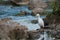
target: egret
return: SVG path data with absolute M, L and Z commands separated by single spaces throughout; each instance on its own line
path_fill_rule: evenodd
M 39 14 L 35 15 L 37 16 L 38 23 L 41 28 L 44 28 L 44 22 L 42 18 L 41 18 Z

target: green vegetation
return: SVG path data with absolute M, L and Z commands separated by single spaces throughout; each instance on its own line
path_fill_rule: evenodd
M 59 7 L 58 2 L 55 0 L 52 5 L 53 10 L 53 14 L 57 14 Z
M 0 0 L 1 3 L 3 0 Z
M 58 10 L 59 12 L 59 5 L 57 0 L 53 0 L 55 1 L 48 1 L 48 9 L 53 9 L 53 11 L 51 12 L 43 12 L 48 14 L 46 15 L 52 15 L 50 14 L 59 15 Z

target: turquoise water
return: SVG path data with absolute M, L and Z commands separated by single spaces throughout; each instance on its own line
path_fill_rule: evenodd
M 11 18 L 15 21 L 21 24 L 22 25 L 23 25 L 27 26 L 29 30 L 35 30 L 39 28 L 40 28 L 38 24 L 32 24 L 31 22 L 32 20 L 36 20 L 37 18 L 33 16 L 30 15 L 32 13 L 32 11 L 27 8 L 29 7 L 25 6 L 24 6 L 19 7 L 21 6 L 17 7 L 10 6 L 0 5 L 0 11 L 1 9 L 0 14 L 0 19 L 3 18 L 8 18 L 6 17 Z M 20 11 L 25 11 L 29 13 L 27 14 L 30 14 L 26 16 L 12 16 L 17 14 L 21 12 Z M 44 16 L 40 17 L 43 18 L 44 18 Z
M 1 13 L 8 16 L 14 15 L 18 13 L 20 13 L 20 11 L 25 11 L 30 14 L 31 14 L 32 11 L 27 8 L 29 7 L 25 6 L 21 6 L 17 7 L 16 5 L 16 7 L 10 6 L 0 5 L 0 15 Z
M 1 9 L 0 14 L 0 19 L 3 18 L 7 18 L 5 17 L 11 18 L 15 21 L 21 24 L 22 25 L 23 25 L 27 26 L 29 30 L 35 30 L 39 28 L 40 28 L 38 24 L 32 24 L 31 22 L 32 20 L 36 20 L 37 18 L 33 16 L 30 15 L 32 13 L 32 10 L 29 10 L 27 6 L 23 6 L 15 7 L 8 5 L 10 6 L 0 5 L 0 11 Z M 21 12 L 20 11 L 25 11 L 29 13 L 27 14 L 30 14 L 26 16 L 12 16 L 17 14 Z M 44 16 L 40 17 L 43 18 L 44 18 Z

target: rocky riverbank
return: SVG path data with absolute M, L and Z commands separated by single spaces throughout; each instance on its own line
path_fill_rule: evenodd
M 53 16 L 54 20 L 51 19 L 53 21 L 50 23 L 49 19 L 48 19 L 48 15 L 45 20 L 49 22 L 47 26 L 48 28 L 36 29 L 36 30 L 28 31 L 28 28 L 26 26 L 20 25 L 19 23 L 15 22 L 11 18 L 4 18 L 4 19 L 0 19 L 0 38 L 1 40 L 18 40 L 21 39 L 21 40 L 32 40 L 33 39 L 33 40 L 36 40 L 40 38 L 40 34 L 44 34 L 44 31 L 46 31 L 49 35 L 52 35 L 52 37 L 54 40 L 60 39 L 60 23 L 57 21 L 57 19 L 60 19 L 55 15 L 56 17 L 55 18 Z M 52 17 L 49 17 L 49 18 L 52 18 Z M 47 19 L 48 19 L 48 20 Z M 55 20 L 56 20 L 56 21 Z M 54 21 L 54 22 L 53 22 Z
M 40 38 L 40 32 L 41 31 L 37 30 L 28 31 L 28 28 L 25 26 L 18 24 L 20 23 L 15 22 L 10 18 L 3 18 L 5 19 L 1 19 L 0 22 L 0 40 L 32 40 L 33 39 L 34 40 Z
M 39 32 L 44 32 L 44 31 L 48 33 L 48 35 L 52 35 L 52 38 L 55 40 L 60 40 L 60 16 L 52 14 L 48 14 L 44 20 L 45 26 L 45 28 L 39 29 L 37 29 L 41 31 Z M 32 23 L 37 23 L 37 20 L 33 20 Z
M 35 1 L 37 0 L 32 0 L 34 1 L 30 0 L 20 0 L 22 1 L 18 0 L 7 0 L 9 1 L 4 1 L 0 2 L 0 5 L 6 5 L 19 6 L 28 6 L 30 10 L 31 9 L 33 13 L 33 14 L 40 13 L 41 13 L 45 10 L 43 9 L 46 8 L 48 6 L 47 3 L 42 2 L 42 0 L 38 1 L 40 0 Z
M 49 29 L 45 29 L 49 31 L 47 31 L 49 35 L 50 33 L 54 39 L 55 38 L 54 40 L 56 40 L 60 39 L 60 16 L 52 14 L 50 15 L 49 15 L 44 19 L 48 22 L 49 26 L 48 24 Z
M 45 28 L 39 29 L 37 29 L 41 31 L 39 32 L 43 32 L 45 31 L 49 34 L 47 35 L 52 35 L 52 38 L 55 40 L 56 40 L 60 39 L 60 16 L 52 14 L 48 14 L 44 20 L 45 26 Z M 31 21 L 31 22 L 36 24 L 37 22 L 37 20 L 35 20 Z

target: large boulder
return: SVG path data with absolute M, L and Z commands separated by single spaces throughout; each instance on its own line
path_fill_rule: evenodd
M 8 36 L 9 36 L 11 40 L 15 39 L 16 40 L 20 40 L 28 38 L 28 30 L 27 32 L 28 29 L 24 26 L 16 26 L 16 27 L 8 32 Z
M 44 10 L 43 8 L 36 8 L 32 9 L 32 15 L 36 15 L 37 13 L 41 14 Z
M 30 0 L 29 4 L 32 9 L 32 7 L 35 8 L 46 8 L 47 7 L 47 3 L 42 2 L 42 0 Z
M 29 37 L 27 35 L 28 30 L 27 32 L 28 28 L 25 26 L 23 26 L 18 23 L 13 21 L 13 20 L 10 19 L 12 18 L 3 18 L 5 19 L 1 19 L 0 22 L 0 40 L 14 40 L 15 39 L 16 40 L 22 38 L 20 39 L 25 38 Z
M 40 13 L 40 14 L 45 11 L 43 10 L 48 6 L 47 3 L 46 3 L 41 0 L 30 0 L 29 5 L 29 9 L 33 10 L 32 11 L 32 15 L 37 15 L 35 14 Z

